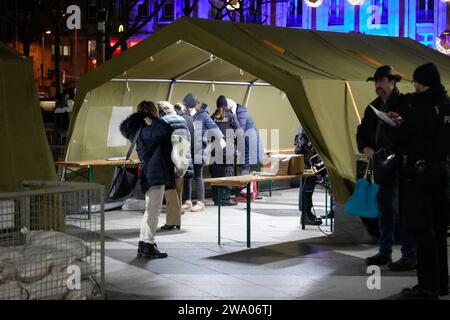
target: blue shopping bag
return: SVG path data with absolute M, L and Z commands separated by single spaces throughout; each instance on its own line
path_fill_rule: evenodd
M 379 189 L 379 185 L 373 182 L 373 174 L 370 182 L 367 178 L 368 169 L 370 164 L 370 162 L 367 167 L 366 172 L 364 178 L 356 180 L 356 184 L 355 189 L 352 195 L 345 205 L 344 210 L 346 213 L 351 215 L 368 218 L 377 218 L 379 215 L 379 210 L 377 196 Z

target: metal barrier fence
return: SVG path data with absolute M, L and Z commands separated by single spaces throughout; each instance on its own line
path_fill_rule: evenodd
M 0 193 L 0 300 L 18 299 L 23 300 L 58 300 L 101 299 L 105 298 L 104 217 L 104 187 L 96 184 L 36 181 L 26 181 L 22 184 L 23 191 L 11 193 Z

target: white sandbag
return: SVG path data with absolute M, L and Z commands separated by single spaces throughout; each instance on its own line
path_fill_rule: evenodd
M 27 291 L 25 291 L 22 287 L 19 282 L 15 281 L 12 281 L 1 284 L 0 285 L 0 300 L 27 300 L 28 296 Z
M 76 261 L 77 257 L 72 255 L 68 252 L 60 251 L 56 251 L 49 256 L 49 260 L 51 261 L 51 265 L 52 271 L 60 271 L 66 268 L 71 265 Z
M 8 264 L 12 259 L 13 261 L 23 257 L 22 250 L 23 250 L 23 246 L 19 246 L 17 247 L 0 247 L 0 273 L 5 265 Z
M 10 281 L 15 281 L 17 277 L 17 273 L 16 264 L 11 260 L 10 260 L 6 263 L 5 263 L 0 273 L 0 283 Z
M 23 232 L 26 236 L 26 242 L 28 246 L 33 245 L 43 247 L 47 247 L 56 250 L 60 250 L 68 252 L 74 256 L 78 259 L 82 259 L 90 255 L 91 251 L 89 247 L 80 239 L 70 235 L 64 233 L 51 231 L 28 231 L 24 230 Z
M 145 211 L 146 207 L 146 205 L 145 200 L 133 199 L 127 199 L 121 208 L 124 211 Z
M 51 262 L 47 259 L 25 259 L 21 262 L 16 262 L 17 275 L 20 280 L 25 283 L 31 283 L 42 279 L 50 273 Z
M 46 277 L 36 282 L 29 284 L 23 284 L 23 288 L 28 292 L 28 296 L 29 300 L 60 300 L 64 298 L 69 289 L 68 290 L 67 280 L 70 275 L 62 272 L 54 272 L 56 273 L 51 273 Z
M 79 268 L 81 273 L 81 279 L 87 279 L 92 275 L 96 273 L 95 269 L 92 266 L 92 265 L 85 261 L 77 260 L 60 270 L 61 272 L 65 272 L 67 273 L 68 268 L 71 267 L 75 266 Z
M 94 283 L 91 279 L 89 279 L 81 281 L 81 289 L 79 290 L 69 290 L 67 294 L 65 295 L 64 299 L 67 300 L 86 300 L 93 297 L 95 293 L 95 287 L 96 287 Z

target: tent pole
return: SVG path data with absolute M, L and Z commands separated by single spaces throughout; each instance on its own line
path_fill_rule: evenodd
M 172 81 L 169 87 L 168 95 L 167 96 L 167 100 L 165 101 L 169 101 L 169 103 L 172 97 L 174 84 L 175 84 L 175 80 L 173 81 Z
M 177 83 L 198 84 L 205 84 L 226 85 L 235 85 L 250 86 L 248 85 L 257 86 L 272 86 L 271 84 L 267 83 L 240 82 L 236 81 L 227 81 L 193 80 L 176 80 Z M 109 81 L 116 82 L 144 82 L 165 83 L 170 83 L 174 80 L 164 79 L 138 79 L 114 78 Z
M 253 84 L 252 82 L 248 87 L 247 90 L 243 103 L 243 105 L 247 107 L 250 96 L 252 92 Z

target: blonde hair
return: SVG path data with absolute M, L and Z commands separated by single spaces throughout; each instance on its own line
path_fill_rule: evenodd
M 174 107 L 170 102 L 166 101 L 160 101 L 156 103 L 159 109 L 159 110 L 164 112 L 166 110 L 174 110 Z

